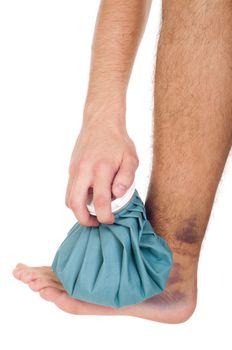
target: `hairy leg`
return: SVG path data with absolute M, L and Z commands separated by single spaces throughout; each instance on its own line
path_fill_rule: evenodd
M 232 5 L 230 1 L 223 0 L 215 1 L 179 1 L 165 0 L 163 4 L 163 22 L 159 41 L 155 81 L 154 155 L 151 179 L 146 204 L 148 216 L 156 232 L 165 238 L 174 252 L 174 268 L 170 276 L 166 292 L 159 298 L 151 298 L 146 303 L 150 308 L 158 303 L 168 305 L 167 300 L 172 299 L 179 303 L 196 303 L 197 277 L 197 267 L 201 244 L 207 227 L 216 191 L 232 142 L 232 72 L 231 68 L 232 60 L 232 45 L 230 40 L 232 33 Z
M 230 1 L 222 0 L 202 0 L 180 1 L 164 0 L 163 5 L 163 21 L 158 48 L 155 83 L 154 153 L 152 174 L 146 204 L 147 214 L 156 232 L 166 239 L 174 253 L 174 267 L 170 275 L 166 290 L 161 294 L 147 300 L 140 304 L 122 309 L 107 308 L 79 301 L 69 297 L 49 267 L 34 268 L 19 264 L 14 272 L 14 276 L 30 286 L 34 291 L 38 291 L 43 298 L 53 302 L 64 311 L 76 314 L 113 315 L 129 315 L 162 322 L 173 323 L 183 322 L 191 316 L 196 304 L 197 280 L 197 267 L 201 245 L 208 222 L 216 190 L 232 143 L 232 124 L 231 113 L 232 105 L 231 72 L 232 54 L 231 40 L 232 28 L 232 6 Z

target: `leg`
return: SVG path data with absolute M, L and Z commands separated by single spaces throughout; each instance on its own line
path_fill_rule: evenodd
M 232 106 L 231 73 L 232 48 L 230 44 L 232 29 L 232 7 L 227 0 L 212 1 L 206 0 L 179 1 L 165 0 L 163 4 L 163 23 L 158 48 L 155 83 L 154 157 L 151 181 L 146 202 L 148 216 L 156 232 L 165 237 L 174 253 L 174 267 L 169 279 L 166 290 L 158 296 L 149 299 L 138 305 L 118 310 L 86 303 L 70 298 L 56 279 L 49 268 L 31 268 L 21 264 L 14 272 L 15 277 L 28 284 L 34 291 L 39 291 L 42 297 L 53 302 L 64 311 L 79 314 L 110 315 L 129 315 L 162 322 L 175 323 L 182 322 L 189 318 L 194 310 L 196 303 L 197 279 L 197 267 L 200 249 L 209 218 L 215 194 L 232 142 L 232 129 L 231 110 Z
M 185 305 L 187 314 L 193 312 L 196 302 L 197 278 L 197 267 L 200 249 L 209 218 L 215 194 L 232 142 L 232 91 L 231 87 L 232 81 L 231 65 L 232 61 L 232 46 L 230 42 L 232 31 L 232 6 L 230 1 L 179 1 L 165 0 L 163 10 L 163 23 L 158 48 L 155 93 L 154 154 L 151 182 L 146 202 L 148 216 L 156 232 L 164 236 L 174 252 L 174 268 L 170 276 L 166 292 L 159 297 L 152 298 L 144 303 L 156 313 L 157 303 L 165 307 L 170 299 L 180 305 Z

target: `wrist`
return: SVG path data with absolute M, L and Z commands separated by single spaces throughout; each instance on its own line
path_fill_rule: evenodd
M 97 91 L 91 92 L 93 91 L 88 91 L 85 102 L 84 111 L 86 111 L 86 113 L 94 111 L 99 109 L 99 107 L 103 106 L 108 109 L 110 108 L 113 109 L 117 107 L 121 110 L 125 109 L 126 103 L 126 92 L 122 90 L 120 90 L 109 88 L 103 87 L 105 88 L 100 89 Z
M 86 126 L 94 125 L 97 123 L 103 123 L 107 125 L 110 125 L 114 127 L 122 127 L 120 128 L 126 127 L 126 99 L 124 96 L 108 95 L 102 96 L 95 96 L 87 99 L 84 107 L 83 118 L 83 126 L 88 125 Z
M 115 112 L 113 113 L 105 113 L 104 111 L 104 116 L 99 110 L 99 113 L 95 112 L 96 113 L 86 114 L 84 112 L 82 124 L 82 128 L 87 129 L 94 129 L 100 127 L 100 128 L 104 128 L 116 130 L 126 130 L 126 119 L 124 114 Z

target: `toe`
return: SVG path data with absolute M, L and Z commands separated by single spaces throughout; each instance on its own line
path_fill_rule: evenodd
M 30 283 L 32 281 L 36 280 L 38 278 L 38 274 L 34 271 L 33 271 L 30 269 L 26 270 L 25 270 L 20 273 L 19 272 L 20 276 L 19 278 L 22 282 L 26 283 Z
M 39 291 L 41 297 L 47 301 L 55 302 L 55 301 L 59 299 L 59 298 L 62 294 L 66 292 L 60 290 L 56 288 L 48 287 L 41 289 L 40 292 Z
M 79 305 L 81 302 L 77 300 L 70 297 L 67 293 L 67 292 L 59 290 L 60 289 L 48 287 L 43 289 L 39 292 L 41 297 L 47 301 L 53 302 L 54 304 L 62 310 L 69 313 L 74 314 L 78 314 Z
M 48 286 L 48 282 L 44 279 L 38 278 L 36 280 L 32 281 L 31 280 L 28 284 L 30 288 L 34 291 L 38 292 L 39 291 L 47 286 Z
M 44 281 L 46 280 L 49 281 L 50 286 L 54 286 L 59 289 L 63 290 L 63 286 L 62 285 L 52 270 L 51 267 L 47 266 L 36 267 L 32 267 L 19 263 L 16 267 L 12 272 L 14 277 L 24 283 L 29 283 L 36 280 L 41 279 Z M 32 288 L 34 285 L 34 283 L 32 283 Z M 36 284 L 40 282 L 35 283 Z
M 18 279 L 20 279 L 20 277 L 23 271 L 29 267 L 25 265 L 26 264 L 18 263 L 12 272 L 14 277 Z
M 59 284 L 56 282 L 52 280 L 45 277 L 41 277 L 28 283 L 29 286 L 32 290 L 37 292 L 47 287 L 54 288 L 55 288 L 60 291 L 62 291 L 64 290 L 63 286 L 59 283 Z
M 32 275 L 30 271 L 31 270 L 26 269 L 22 270 L 23 269 L 16 269 L 14 270 L 13 271 L 13 276 L 17 279 L 25 283 L 27 283 L 34 278 L 36 277 Z
M 39 278 L 40 277 L 46 277 L 46 278 L 51 280 L 60 285 L 61 285 L 61 283 L 57 276 L 55 274 L 50 266 L 40 266 L 42 267 L 32 268 L 32 270 L 37 272 Z
M 21 275 L 21 274 L 20 270 L 15 270 L 17 269 L 13 270 L 13 272 L 12 272 L 14 277 L 19 280 Z
M 18 263 L 15 268 L 16 269 L 18 269 L 27 268 L 28 266 L 22 263 Z

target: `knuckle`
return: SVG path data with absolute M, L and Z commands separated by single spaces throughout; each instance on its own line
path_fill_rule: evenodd
M 132 164 L 135 168 L 137 168 L 139 164 L 139 159 L 137 155 L 134 154 L 130 156 L 130 160 Z
M 78 206 L 78 203 L 76 199 L 71 197 L 72 198 L 70 198 L 67 200 L 68 206 L 69 207 L 72 209 L 74 209 L 78 208 L 79 204 Z
M 101 172 L 109 171 L 112 167 L 109 161 L 104 159 L 103 159 L 96 161 L 93 167 L 93 171 L 94 175 L 96 175 L 100 173 Z
M 137 155 L 134 160 L 136 168 L 137 167 L 139 166 L 139 159 Z
M 88 162 L 87 160 L 83 158 L 84 159 L 80 159 L 77 163 L 77 161 L 73 162 L 70 162 L 69 167 L 69 175 L 73 176 L 77 173 L 84 172 L 86 169 Z
M 85 159 L 80 159 L 77 164 L 76 167 L 76 171 L 78 172 L 82 172 L 86 170 L 87 165 L 88 161 Z
M 108 199 L 102 194 L 98 194 L 93 200 L 94 206 L 99 207 L 100 207 L 104 206 L 108 204 Z

